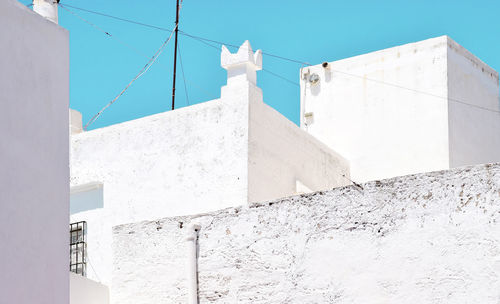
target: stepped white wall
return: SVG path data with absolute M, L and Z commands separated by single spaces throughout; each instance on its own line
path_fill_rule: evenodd
M 297 180 L 311 190 L 329 189 L 348 184 L 349 168 L 347 161 L 263 103 L 261 90 L 248 82 L 222 88 L 222 98 L 100 129 L 73 135 L 71 145 L 71 186 L 80 186 L 96 182 L 102 184 L 103 207 L 71 214 L 71 221 L 88 221 L 88 254 L 93 267 L 88 267 L 88 276 L 109 285 L 111 281 L 112 257 L 111 242 L 111 227 L 115 225 L 170 216 L 193 214 L 246 204 L 252 202 L 288 196 L 297 193 Z M 88 206 L 96 206 L 91 201 Z

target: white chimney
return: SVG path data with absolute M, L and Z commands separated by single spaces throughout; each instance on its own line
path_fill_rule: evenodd
M 240 47 L 237 53 L 233 54 L 224 46 L 222 46 L 221 59 L 221 66 L 227 70 L 227 85 L 231 86 L 234 84 L 244 83 L 248 82 L 256 86 L 257 80 L 255 72 L 262 69 L 262 53 L 260 49 L 254 53 L 247 39 Z
M 59 0 L 33 0 L 33 10 L 42 16 L 51 21 L 57 24 L 58 24 L 58 6 Z

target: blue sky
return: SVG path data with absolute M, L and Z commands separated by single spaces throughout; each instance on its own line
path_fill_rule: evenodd
M 277 0 L 242 1 L 238 0 L 184 0 L 182 5 L 180 29 L 190 34 L 237 45 L 248 39 L 254 49 L 261 49 L 265 52 L 316 64 L 340 59 L 403 44 L 447 34 L 496 70 L 500 70 L 500 0 L 455 1 L 422 0 L 418 1 L 384 0 L 375 1 Z M 59 12 L 60 24 L 70 31 L 71 68 L 70 77 L 70 107 L 82 112 L 85 123 L 123 89 L 144 65 L 168 36 L 166 32 L 130 24 L 67 7 L 74 12 L 113 35 L 113 39 L 60 8 Z M 93 129 L 169 110 L 171 106 L 173 43 L 171 43 L 153 67 L 141 78 L 88 129 Z M 220 52 L 181 34 L 179 42 L 190 105 L 218 98 L 227 74 L 220 66 Z M 62 3 L 166 28 L 173 28 L 175 19 L 175 0 L 61 0 Z M 258 75 L 258 84 L 263 90 L 265 101 L 295 123 L 299 123 L 299 87 L 262 71 Z M 298 83 L 300 65 L 264 55 L 264 68 Z M 188 105 L 183 83 L 181 69 L 178 63 L 177 91 L 176 106 L 183 107 Z M 123 46 L 117 40 L 132 46 L 136 51 Z M 30 0 L 21 0 L 25 5 Z

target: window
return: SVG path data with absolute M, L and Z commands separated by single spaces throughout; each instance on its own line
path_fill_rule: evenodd
M 87 254 L 86 249 L 86 237 L 87 223 L 84 221 L 80 222 L 72 223 L 70 225 L 70 271 L 83 276 L 86 276 L 86 258 Z

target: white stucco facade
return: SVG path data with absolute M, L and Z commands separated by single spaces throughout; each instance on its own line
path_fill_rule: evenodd
M 68 244 L 69 158 L 68 108 L 69 100 L 69 36 L 66 30 L 40 16 L 15 0 L 1 0 L 0 6 L 0 212 L 0 303 L 33 304 L 67 304 L 69 300 L 69 276 L 68 272 L 69 248 Z
M 112 304 L 159 303 L 185 303 L 187 296 L 187 251 L 185 237 L 191 223 L 199 223 L 198 244 L 198 259 L 199 303 L 457 303 L 473 303 L 496 304 L 500 296 L 500 163 L 412 175 L 362 184 L 363 189 L 352 186 L 264 203 L 227 209 L 200 215 L 177 217 L 121 225 L 113 229 L 114 262 Z
M 78 187 L 98 183 L 102 184 L 103 206 L 71 214 L 71 222 L 86 220 L 88 224 L 88 254 L 93 267 L 89 267 L 88 277 L 110 284 L 112 259 L 111 242 L 111 228 L 115 225 L 160 217 L 200 213 L 247 203 L 288 196 L 306 189 L 314 190 L 329 189 L 348 184 L 349 165 L 342 157 L 295 125 L 264 103 L 261 90 L 255 85 L 255 74 L 259 64 L 259 53 L 253 53 L 247 42 L 237 54 L 223 53 L 222 64 L 228 71 L 228 84 L 222 88 L 221 98 L 203 103 L 104 128 L 71 135 L 71 187 Z M 298 190 L 297 185 L 304 185 Z
M 301 127 L 350 161 L 352 179 L 356 181 L 366 181 L 473 164 L 500 161 L 500 113 L 498 73 L 493 70 L 447 36 L 431 39 L 328 63 L 327 68 L 320 65 L 303 68 L 301 72 Z M 314 85 L 307 80 L 311 74 L 319 75 L 319 81 Z
M 70 304 L 109 304 L 109 288 L 102 284 L 98 283 L 83 276 L 70 272 Z

